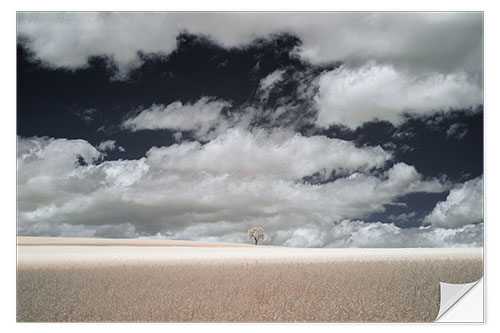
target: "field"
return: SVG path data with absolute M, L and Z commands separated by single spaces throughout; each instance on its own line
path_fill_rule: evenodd
M 440 297 L 439 282 L 466 283 L 478 280 L 483 275 L 482 249 L 304 249 L 271 247 L 137 246 L 94 246 L 39 245 L 35 246 L 18 246 L 17 289 L 17 321 L 23 322 L 313 322 L 433 322 L 439 311 Z

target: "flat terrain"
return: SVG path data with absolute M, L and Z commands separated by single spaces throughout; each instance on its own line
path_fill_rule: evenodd
M 178 246 L 201 247 L 250 247 L 255 245 L 247 244 L 241 244 L 218 242 L 188 241 L 178 240 L 167 240 L 145 239 L 121 239 L 99 238 L 60 237 L 41 237 L 19 236 L 17 238 L 17 245 L 22 246 L 55 245 L 68 245 L 91 246 Z
M 482 248 L 460 249 L 308 249 L 252 246 L 248 247 L 160 246 L 113 246 L 76 246 L 58 245 L 18 246 L 17 293 L 17 320 L 21 322 L 228 322 L 412 322 L 433 321 L 438 314 L 440 301 L 439 282 L 468 283 L 478 280 L 483 275 Z

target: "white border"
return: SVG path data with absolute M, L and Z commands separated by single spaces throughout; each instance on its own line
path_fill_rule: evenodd
M 199 330 L 203 332 L 261 332 L 281 330 L 300 332 L 306 329 L 313 329 L 320 332 L 332 332 L 332 330 L 367 330 L 378 332 L 418 332 L 425 330 L 440 332 L 444 329 L 452 329 L 457 332 L 466 332 L 480 330 L 499 331 L 499 312 L 497 300 L 500 281 L 498 265 L 493 262 L 488 266 L 489 257 L 495 258 L 498 251 L 499 226 L 500 222 L 498 211 L 493 209 L 498 203 L 498 195 L 499 175 L 497 145 L 500 141 L 498 128 L 499 124 L 498 81 L 500 56 L 498 52 L 498 35 L 500 19 L 495 1 L 447 1 L 425 0 L 412 2 L 391 0 L 365 1 L 350 0 L 342 2 L 311 0 L 301 2 L 283 1 L 255 0 L 244 2 L 221 0 L 204 1 L 200 0 L 126 2 L 122 0 L 97 0 L 75 1 L 49 0 L 42 1 L 30 0 L 2 2 L 0 11 L 2 28 L 0 32 L 2 37 L 1 63 L 3 67 L 1 74 L 2 105 L 0 109 L 2 117 L 1 141 L 2 145 L 1 163 L 2 205 L 2 254 L 3 264 L 7 269 L 2 270 L 2 281 L 1 285 L 2 306 L 0 310 L 2 327 L 8 331 L 66 332 L 81 331 L 116 331 L 122 333 L 145 329 L 152 332 Z M 16 89 L 15 80 L 16 74 L 15 37 L 16 11 L 57 10 L 80 11 L 115 10 L 152 11 L 184 11 L 188 10 L 205 11 L 359 11 L 411 11 L 415 10 L 434 11 L 485 11 L 485 187 L 485 234 L 486 256 L 485 286 L 486 294 L 486 325 L 468 324 L 292 324 L 108 324 L 15 324 L 15 222 L 16 217 L 15 204 L 15 183 Z

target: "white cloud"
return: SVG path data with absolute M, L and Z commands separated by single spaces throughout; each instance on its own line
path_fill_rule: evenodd
M 226 117 L 219 115 L 223 108 L 231 105 L 229 102 L 216 100 L 208 97 L 202 97 L 193 104 L 188 103 L 184 104 L 178 101 L 172 103 L 167 106 L 161 105 L 154 105 L 147 109 L 141 112 L 136 116 L 128 119 L 123 122 L 122 126 L 133 131 L 149 129 L 151 130 L 162 129 L 167 129 L 179 131 L 191 131 L 199 138 L 207 138 L 213 136 L 223 128 L 228 127 Z
M 325 229 L 320 229 L 316 227 L 312 227 L 297 229 L 292 232 L 291 237 L 287 239 L 284 245 L 300 247 L 370 247 L 374 248 L 415 247 L 477 247 L 483 245 L 483 224 L 467 225 L 454 229 L 445 229 L 436 227 L 426 228 L 421 227 L 411 228 L 400 228 L 391 223 L 369 223 L 358 220 L 343 220 Z
M 94 55 L 109 55 L 115 60 L 120 70 L 116 78 L 125 78 L 129 70 L 141 64 L 136 52 L 158 52 L 168 55 L 177 48 L 177 35 L 184 31 L 207 36 L 224 47 L 245 47 L 256 38 L 286 32 L 298 36 L 303 43 L 294 52 L 310 63 L 321 64 L 341 61 L 344 65 L 339 69 L 322 74 L 317 81 L 319 91 L 315 99 L 319 114 L 315 125 L 326 127 L 332 124 L 343 124 L 353 129 L 367 121 L 378 119 L 398 124 L 404 111 L 422 114 L 454 108 L 466 108 L 482 104 L 483 17 L 481 13 L 449 13 L 18 13 L 18 36 L 28 38 L 28 43 L 36 56 L 49 66 L 72 68 L 86 66 L 88 57 Z M 221 131 L 230 126 L 225 119 L 219 117 L 216 104 L 225 102 L 203 100 L 207 109 L 197 117 L 187 118 L 189 112 L 181 113 L 181 109 L 194 106 L 175 103 L 168 106 L 154 105 L 127 123 L 131 129 L 152 128 L 168 126 L 184 130 L 194 129 L 201 138 L 208 139 L 216 136 L 206 127 L 216 121 Z M 277 70 L 262 80 L 260 85 L 262 98 L 267 97 L 270 88 L 283 78 L 283 70 Z M 286 111 L 281 107 L 273 112 L 275 117 Z
M 483 177 L 481 176 L 464 183 L 451 190 L 446 200 L 438 203 L 430 214 L 425 218 L 425 222 L 431 223 L 437 227 L 450 228 L 459 228 L 471 223 L 479 222 L 483 222 Z
M 352 220 L 345 219 L 332 223 L 320 226 L 311 224 L 306 224 L 297 228 L 283 229 L 266 233 L 266 239 L 273 244 L 282 244 L 286 246 L 301 247 L 368 248 L 391 248 L 414 247 L 479 247 L 483 245 L 483 224 L 472 224 L 454 229 L 447 229 L 436 227 L 399 228 L 392 223 L 370 222 L 370 223 L 359 220 Z M 243 242 L 243 238 L 235 234 L 228 234 L 228 241 Z
M 320 230 L 316 228 L 299 228 L 295 230 L 294 229 L 293 233 L 289 239 L 285 241 L 283 245 L 287 246 L 298 247 L 324 247 L 324 240 L 327 236 L 327 232 L 323 230 Z
M 137 51 L 152 52 L 164 51 L 169 54 L 176 46 L 176 36 L 180 30 L 176 28 L 177 20 L 175 15 L 169 15 L 155 14 L 145 15 L 130 13 L 87 13 L 19 13 L 17 17 L 18 34 L 31 39 L 30 45 L 35 52 L 36 56 L 48 65 L 57 67 L 74 68 L 87 66 L 87 61 L 90 56 L 101 55 L 110 55 L 124 73 L 140 64 L 137 58 Z
M 277 70 L 268 75 L 260 81 L 259 88 L 263 91 L 265 91 L 271 88 L 277 83 L 283 80 L 283 74 L 286 72 L 283 70 Z
M 316 172 L 321 172 L 326 176 L 334 170 L 340 173 L 348 173 L 360 170 L 365 171 L 375 167 L 380 167 L 392 156 L 378 146 L 374 147 L 358 148 L 351 142 L 319 136 L 307 137 L 287 131 L 276 130 L 273 134 L 260 129 L 250 132 L 237 128 L 228 131 L 209 142 L 203 145 L 197 142 L 185 142 L 167 147 L 153 148 L 148 151 L 147 155 L 149 163 L 173 170 L 184 171 L 208 172 L 222 174 L 236 174 L 242 177 L 252 177 L 260 175 L 273 175 L 288 179 L 298 179 Z
M 344 219 L 358 219 L 371 212 L 383 210 L 385 205 L 408 193 L 416 191 L 440 192 L 447 188 L 435 180 L 425 181 L 413 167 L 401 163 L 394 166 L 380 178 L 364 173 L 368 168 L 381 166 L 389 156 L 382 149 L 373 147 L 357 148 L 348 142 L 322 137 L 303 137 L 285 132 L 270 134 L 263 132 L 251 133 L 234 130 L 204 145 L 194 142 L 185 142 L 167 147 L 152 148 L 143 159 L 134 160 L 105 161 L 99 164 L 77 165 L 77 156 L 81 155 L 90 162 L 100 156 L 99 152 L 85 141 L 42 138 L 19 139 L 18 164 L 18 232 L 22 234 L 92 236 L 134 237 L 162 235 L 169 238 L 183 239 L 239 241 L 245 242 L 246 230 L 253 225 L 262 225 L 270 237 L 270 244 L 284 244 L 301 233 L 293 235 L 293 231 L 309 226 L 319 229 L 318 235 L 332 227 L 332 223 Z M 337 170 L 347 173 L 346 177 L 321 185 L 311 185 L 299 181 L 302 176 L 322 169 Z M 305 235 L 311 247 L 319 244 L 315 239 Z
M 226 47 L 238 47 L 246 45 L 258 37 L 267 37 L 274 33 L 288 32 L 299 37 L 303 42 L 297 53 L 309 61 L 316 63 L 343 61 L 355 66 L 371 61 L 411 69 L 417 72 L 429 72 L 450 73 L 464 70 L 479 81 L 482 76 L 483 13 L 449 13 L 19 13 L 17 23 L 18 34 L 31 38 L 30 44 L 37 57 L 50 65 L 73 68 L 87 65 L 88 56 L 105 54 L 113 57 L 123 72 L 138 65 L 136 51 L 172 53 L 176 46 L 176 36 L 183 31 L 205 35 Z
M 392 66 L 386 65 L 378 65 L 373 63 L 362 67 L 353 69 L 343 66 L 335 70 L 322 74 L 317 81 L 318 92 L 314 99 L 319 113 L 315 124 L 321 127 L 327 127 L 333 124 L 343 124 L 353 129 L 368 121 L 377 119 L 389 121 L 397 125 L 403 120 L 403 113 L 427 114 L 442 110 L 465 108 L 473 107 L 482 104 L 482 88 L 468 79 L 465 74 L 433 74 L 422 76 L 413 76 L 397 70 Z
M 97 147 L 100 151 L 104 152 L 105 151 L 111 151 L 115 149 L 116 147 L 116 141 L 114 140 L 108 140 L 101 142 Z
M 84 140 L 54 139 L 32 137 L 28 139 L 18 138 L 17 151 L 18 158 L 17 163 L 17 174 L 19 183 L 30 180 L 37 177 L 41 179 L 46 175 L 62 173 L 74 169 L 80 155 L 88 165 L 99 159 L 102 155 L 97 149 Z

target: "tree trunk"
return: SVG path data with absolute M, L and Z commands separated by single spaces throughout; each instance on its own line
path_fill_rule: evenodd
M 255 244 L 256 246 L 258 242 L 258 238 L 254 238 L 255 242 Z

